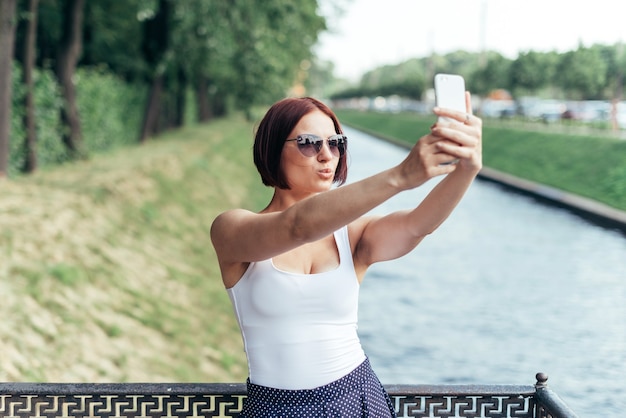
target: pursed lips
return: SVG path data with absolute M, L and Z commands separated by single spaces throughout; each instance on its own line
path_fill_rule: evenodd
M 328 168 L 323 168 L 317 171 L 323 177 L 328 177 L 333 175 L 334 174 L 332 169 Z

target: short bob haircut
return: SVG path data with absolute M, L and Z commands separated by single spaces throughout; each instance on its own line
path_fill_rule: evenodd
M 319 110 L 332 119 L 336 134 L 344 134 L 336 116 L 328 106 L 316 99 L 309 97 L 301 98 L 287 98 L 277 102 L 269 109 L 257 128 L 253 150 L 254 162 L 261 177 L 264 185 L 284 189 L 290 189 L 289 185 L 281 168 L 280 160 L 285 140 L 303 116 L 314 111 Z M 340 157 L 333 181 L 337 185 L 343 185 L 347 178 L 347 152 Z

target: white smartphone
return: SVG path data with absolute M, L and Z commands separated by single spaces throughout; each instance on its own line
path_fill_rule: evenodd
M 435 75 L 434 81 L 436 106 L 444 108 L 466 112 L 465 91 L 465 84 L 464 79 L 462 76 L 454 74 L 445 74 L 439 73 Z M 448 162 L 440 164 L 442 165 L 456 164 L 460 160 L 456 159 Z M 439 117 L 440 120 L 445 120 L 445 117 Z
M 436 106 L 444 108 L 466 112 L 465 93 L 465 84 L 464 79 L 462 76 L 454 74 L 442 74 L 440 73 L 435 75 L 434 82 Z

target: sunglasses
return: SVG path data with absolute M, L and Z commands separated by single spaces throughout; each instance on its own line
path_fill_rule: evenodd
M 288 139 L 285 141 L 295 141 L 301 154 L 307 157 L 313 157 L 320 153 L 325 140 L 317 135 L 311 134 L 300 134 L 296 138 Z M 326 141 L 331 152 L 335 157 L 340 157 L 344 155 L 347 147 L 347 136 L 340 134 L 329 136 Z

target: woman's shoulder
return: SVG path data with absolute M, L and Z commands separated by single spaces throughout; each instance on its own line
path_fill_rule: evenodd
M 227 210 L 217 215 L 213 221 L 213 225 L 219 225 L 225 223 L 231 223 L 240 221 L 245 219 L 251 216 L 259 215 L 259 214 L 249 210 L 241 208 L 236 208 Z
M 257 215 L 256 213 L 242 208 L 238 208 L 225 211 L 216 216 L 212 222 L 210 230 L 213 238 L 222 234 L 222 233 L 226 233 L 239 223 L 243 222 L 251 216 Z

